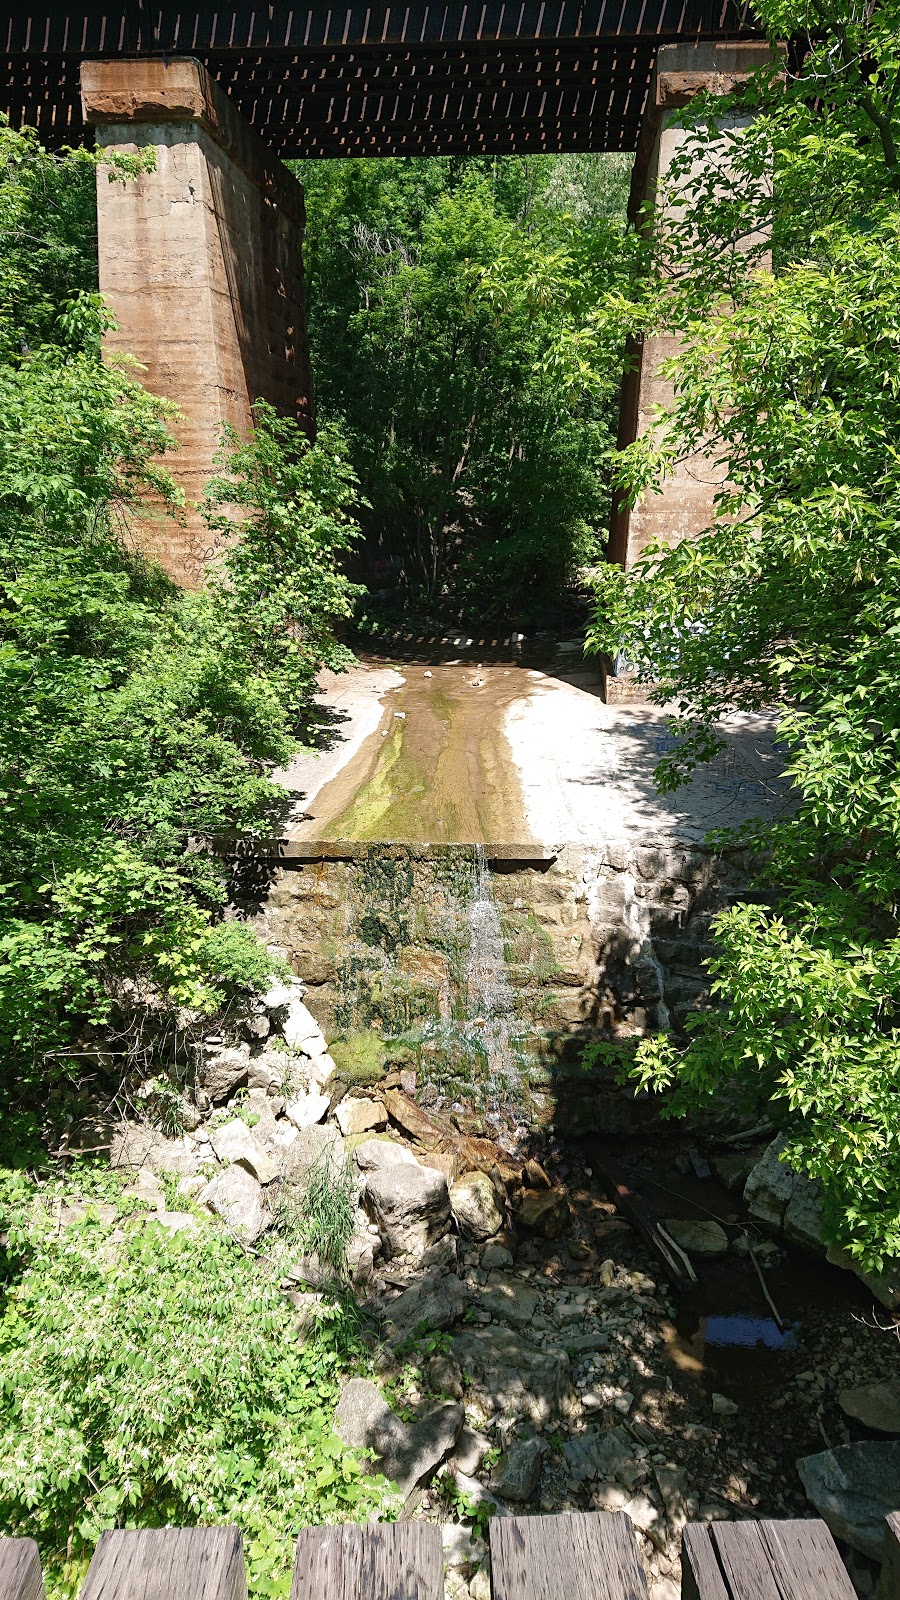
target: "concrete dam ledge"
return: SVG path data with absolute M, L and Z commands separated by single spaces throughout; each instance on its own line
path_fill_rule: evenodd
M 211 848 L 224 859 L 241 858 L 266 860 L 297 864 L 333 861 L 364 861 L 376 857 L 441 862 L 482 859 L 490 868 L 506 863 L 510 868 L 548 869 L 555 863 L 564 847 L 551 848 L 529 841 L 424 843 L 420 841 L 396 839 L 383 841 L 336 839 L 257 838 L 236 834 L 213 836 L 209 842 Z

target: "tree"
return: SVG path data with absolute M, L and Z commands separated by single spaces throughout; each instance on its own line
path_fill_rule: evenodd
M 320 415 L 342 417 L 368 505 L 362 516 L 369 549 L 412 601 L 435 611 L 516 615 L 598 553 L 608 491 L 603 458 L 610 441 L 619 335 L 607 320 L 588 325 L 588 314 L 625 269 L 622 164 L 599 158 L 516 160 L 301 163 L 297 169 L 307 189 L 311 335 Z
M 626 650 L 660 702 L 675 701 L 678 747 L 658 773 L 663 787 L 673 786 L 720 745 L 716 721 L 733 709 L 779 708 L 796 808 L 778 828 L 748 829 L 744 840 L 764 855 L 762 901 L 737 906 L 716 918 L 712 1008 L 694 1019 L 687 1044 L 659 1036 L 639 1050 L 638 1080 L 672 1092 L 667 1107 L 673 1113 L 726 1092 L 769 1101 L 788 1127 L 787 1158 L 824 1182 L 830 1233 L 869 1265 L 900 1254 L 900 928 L 898 922 L 900 811 L 900 509 L 898 353 L 900 258 L 896 140 L 900 68 L 895 7 L 851 11 L 838 2 L 813 6 L 760 5 L 771 34 L 806 33 L 808 53 L 786 90 L 760 81 L 756 125 L 739 142 L 715 131 L 721 103 L 707 102 L 684 116 L 706 149 L 711 140 L 733 175 L 728 188 L 692 165 L 690 144 L 674 180 L 692 205 L 657 235 L 654 279 L 630 314 L 633 328 L 675 327 L 685 342 L 672 367 L 677 394 L 671 415 L 620 459 L 621 480 L 632 496 L 652 488 L 673 461 L 700 448 L 725 471 L 714 525 L 691 544 L 651 551 L 632 573 L 611 572 L 598 597 L 594 647 Z M 759 255 L 739 248 L 761 222 L 771 226 L 774 272 L 759 271 Z
M 159 1049 L 178 1018 L 218 1014 L 265 981 L 273 962 L 251 930 L 223 919 L 224 867 L 196 844 L 221 831 L 268 832 L 288 802 L 270 773 L 290 758 L 308 724 L 316 671 L 347 658 L 333 636 L 333 620 L 348 611 L 354 593 L 341 566 L 353 534 L 354 481 L 336 431 L 325 428 L 312 446 L 298 428 L 261 407 L 250 443 L 228 445 L 208 515 L 225 492 L 236 510 L 225 555 L 202 594 L 180 592 L 134 548 L 130 522 L 150 493 L 174 516 L 180 499 L 167 469 L 171 408 L 142 390 L 130 369 L 100 359 L 100 336 L 106 314 L 90 290 L 91 262 L 74 267 L 90 229 L 85 217 L 81 157 L 48 157 L 30 136 L 1 130 L 0 215 L 18 220 L 0 239 L 0 352 L 13 353 L 0 370 L 0 1096 L 42 1109 L 49 1083 L 78 1079 L 77 1049 L 97 1036 L 120 1050 L 119 1071 Z M 22 267 L 25 217 L 37 218 L 36 193 L 58 198 L 49 242 L 34 248 L 38 260 L 74 262 L 55 287 L 51 273 L 30 283 Z

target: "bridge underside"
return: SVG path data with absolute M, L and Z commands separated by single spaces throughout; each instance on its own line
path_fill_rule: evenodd
M 399 0 L 399 4 L 308 0 L 306 4 L 132 4 L 116 12 L 100 4 L 25 6 L 0 0 L 0 55 L 6 69 L 0 104 L 15 126 L 30 124 L 48 144 L 81 143 L 89 134 L 82 120 L 79 75 L 81 60 L 175 55 L 196 57 L 274 154 L 286 158 L 313 157 L 464 155 L 635 149 L 659 45 L 754 38 L 744 0 Z

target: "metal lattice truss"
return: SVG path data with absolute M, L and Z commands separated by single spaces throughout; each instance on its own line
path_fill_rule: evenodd
M 0 51 L 7 83 L 0 104 L 15 125 L 31 124 L 50 145 L 83 142 L 78 69 L 83 58 L 189 55 L 200 59 L 265 141 L 281 157 L 522 153 L 548 151 L 634 149 L 658 45 L 680 41 L 753 38 L 745 0 L 395 0 L 368 0 L 227 4 L 136 4 L 115 9 L 94 3 L 28 6 L 27 0 L 0 0 Z

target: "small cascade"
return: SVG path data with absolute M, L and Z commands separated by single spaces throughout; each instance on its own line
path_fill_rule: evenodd
M 466 1031 L 475 1035 L 486 1054 L 488 1065 L 488 1091 L 494 1111 L 519 1099 L 521 1087 L 519 1070 L 512 1045 L 516 1014 L 516 1001 L 507 968 L 500 917 L 493 897 L 484 844 L 474 846 L 472 897 L 468 906 L 469 948 L 466 972 L 467 998 Z

